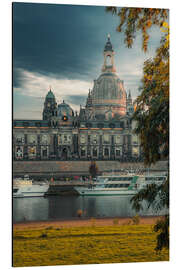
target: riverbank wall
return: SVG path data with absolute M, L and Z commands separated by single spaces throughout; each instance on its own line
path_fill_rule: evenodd
M 89 171 L 90 161 L 13 161 L 13 177 L 19 177 L 27 174 L 32 177 L 40 179 L 43 178 L 49 179 L 53 176 L 56 180 L 62 177 L 77 176 L 89 176 Z M 160 173 L 168 170 L 168 161 L 162 161 L 158 162 L 150 167 L 145 167 L 142 162 L 134 163 L 136 162 L 131 162 L 107 161 L 96 161 L 97 167 L 98 165 L 98 170 L 99 174 L 108 173 L 120 173 L 130 171 L 134 171 L 137 173 L 142 173 L 146 172 L 155 173 Z

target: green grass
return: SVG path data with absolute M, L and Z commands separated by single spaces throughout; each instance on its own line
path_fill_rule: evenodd
M 169 255 L 168 250 L 164 250 L 159 254 L 156 253 L 154 249 L 156 245 L 156 235 L 152 230 L 152 225 L 115 225 L 111 226 L 98 227 L 94 226 L 84 227 L 60 228 L 51 227 L 45 228 L 24 229 L 18 228 L 14 230 L 13 243 L 13 266 L 19 267 L 24 266 L 34 266 L 57 265 L 90 264 L 111 263 L 141 262 L 160 261 L 169 261 Z

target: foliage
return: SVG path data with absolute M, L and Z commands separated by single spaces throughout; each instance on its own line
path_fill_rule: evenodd
M 158 221 L 154 227 L 154 231 L 156 232 L 160 232 L 157 237 L 157 245 L 155 249 L 157 251 L 161 251 L 163 247 L 165 247 L 169 248 L 169 215 L 164 215 L 166 216 L 162 219 Z
M 125 36 L 124 41 L 127 47 L 131 48 L 138 31 L 141 31 L 142 35 L 142 48 L 145 53 L 147 51 L 149 38 L 148 30 L 154 26 L 159 27 L 164 34 L 156 51 L 154 58 L 145 61 L 143 69 L 143 77 L 141 81 L 140 93 L 135 102 L 135 111 L 133 118 L 137 123 L 135 131 L 139 136 L 144 157 L 144 164 L 149 165 L 155 163 L 160 159 L 169 157 L 169 26 L 166 20 L 168 19 L 168 10 L 163 9 L 143 8 L 127 8 L 107 7 L 106 10 L 112 12 L 113 15 L 119 16 L 120 22 L 117 28 L 117 32 L 122 32 Z M 138 212 L 142 207 L 142 201 L 145 200 L 156 209 L 161 209 L 165 207 L 169 208 L 169 177 L 161 186 L 154 185 L 149 185 L 132 198 L 133 206 Z M 156 250 L 160 250 L 164 247 L 169 248 L 169 222 L 167 222 L 169 216 L 157 223 L 154 229 L 160 233 L 157 237 L 157 245 Z
M 132 217 L 132 221 L 134 225 L 138 225 L 140 223 L 140 219 L 139 215 L 134 215 L 136 216 Z
M 89 167 L 89 172 L 92 178 L 95 178 L 97 176 L 98 172 L 98 166 L 97 166 L 95 161 L 91 161 L 91 163 Z
M 82 218 L 83 212 L 80 208 L 77 212 L 77 216 L 80 218 L 81 216 Z
M 117 15 L 120 19 L 120 22 L 116 30 L 119 32 L 123 32 L 125 37 L 124 41 L 128 48 L 131 48 L 132 46 L 137 33 L 137 31 L 141 31 L 143 40 L 142 45 L 142 49 L 146 52 L 148 48 L 148 44 L 149 38 L 148 30 L 153 26 L 155 26 L 162 27 L 164 22 L 168 17 L 168 10 L 164 9 L 146 8 L 124 8 L 110 7 L 105 8 L 108 12 L 112 12 L 113 15 Z
M 167 180 L 163 183 L 159 185 L 152 183 L 154 184 L 150 184 L 146 187 L 142 189 L 135 195 L 131 198 L 131 202 L 133 203 L 132 207 L 137 211 L 143 210 L 142 201 L 145 200 L 148 204 L 148 209 L 151 205 L 156 211 L 162 210 L 164 208 L 169 208 L 169 178 L 167 178 Z
M 157 51 L 154 59 L 150 59 L 145 62 L 143 70 L 144 75 L 142 79 L 142 83 L 140 88 L 141 92 L 140 96 L 137 97 L 136 102 L 136 110 L 134 114 L 134 118 L 137 122 L 137 126 L 135 130 L 136 133 L 139 134 L 144 154 L 145 163 L 148 164 L 154 163 L 163 158 L 167 158 L 169 155 L 169 47 L 164 48 L 165 42 L 163 39 L 160 47 Z
M 169 260 L 169 255 L 168 250 L 163 250 L 159 255 L 154 249 L 156 245 L 156 232 L 152 231 L 151 225 L 134 225 L 112 226 L 98 226 L 94 227 L 90 225 L 89 227 L 80 227 L 62 228 L 58 231 L 55 227 L 48 231 L 48 238 L 42 238 L 39 236 L 47 231 L 41 227 L 24 227 L 14 228 L 13 237 L 13 266 L 19 267 L 26 266 L 64 265 L 81 264 L 113 263 L 141 262 L 154 261 L 165 261 Z

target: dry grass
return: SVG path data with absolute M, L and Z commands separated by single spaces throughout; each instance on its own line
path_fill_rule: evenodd
M 57 265 L 89 264 L 112 263 L 138 262 L 155 261 L 169 261 L 169 255 L 168 250 L 164 250 L 158 255 L 154 250 L 156 243 L 156 235 L 152 230 L 152 225 L 126 225 L 120 226 L 117 224 L 113 226 L 96 226 L 93 222 L 93 226 L 85 227 L 73 227 L 69 228 L 61 227 L 31 228 L 14 228 L 13 253 L 13 266 L 34 266 Z

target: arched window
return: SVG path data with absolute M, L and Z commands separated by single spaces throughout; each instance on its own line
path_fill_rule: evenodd
M 106 64 L 107 66 L 111 66 L 112 65 L 111 60 L 111 56 L 109 54 L 106 58 Z
M 96 157 L 97 157 L 97 148 L 93 148 L 93 156 Z

